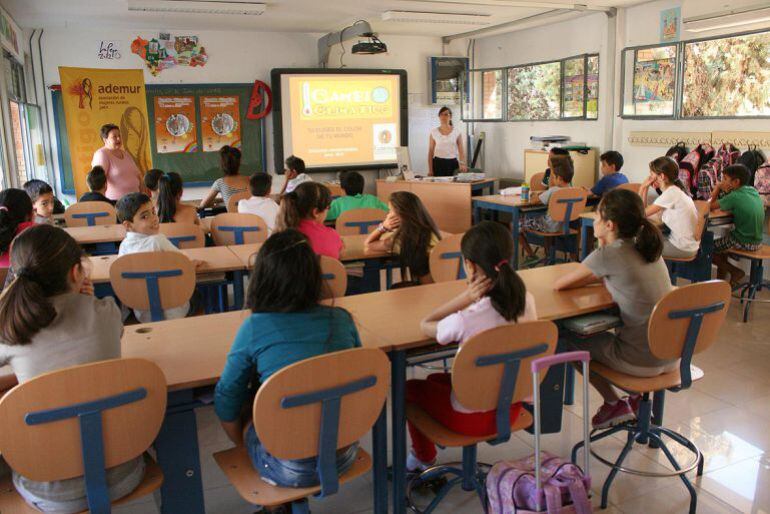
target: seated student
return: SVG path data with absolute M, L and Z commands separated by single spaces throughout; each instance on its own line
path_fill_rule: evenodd
M 331 221 L 335 220 L 344 212 L 355 209 L 373 208 L 382 210 L 387 212 L 388 207 L 374 195 L 367 194 L 363 194 L 365 181 L 363 176 L 360 173 L 353 171 L 343 172 L 340 179 L 342 189 L 346 192 L 346 196 L 342 196 L 333 200 L 329 211 L 327 215 L 327 221 Z
M 301 183 L 312 181 L 312 179 L 309 175 L 305 173 L 305 165 L 304 160 L 291 154 L 285 161 L 285 165 L 284 176 L 285 180 L 280 192 L 281 196 L 285 193 L 290 193 L 296 189 Z
M 656 303 L 673 288 L 662 256 L 663 243 L 660 231 L 646 218 L 640 197 L 632 191 L 616 189 L 604 195 L 597 209 L 598 216 L 594 223 L 594 232 L 600 244 L 575 270 L 557 279 L 554 285 L 555 290 L 574 288 L 602 281 L 618 306 L 623 325 L 614 333 L 606 332 L 573 345 L 579 349 L 589 351 L 592 359 L 621 372 L 641 377 L 652 377 L 678 368 L 680 359 L 660 360 L 649 351 L 647 332 L 649 318 Z M 633 419 L 639 403 L 640 396 L 621 398 L 611 384 L 600 376 L 592 374 L 589 380 L 605 400 L 592 421 L 594 428 L 605 428 Z
M 283 487 L 311 487 L 319 484 L 316 458 L 293 460 L 278 459 L 269 454 L 261 444 L 251 423 L 253 389 L 283 368 L 308 358 L 362 346 L 352 315 L 342 308 L 321 305 L 322 279 L 319 259 L 306 236 L 293 228 L 272 234 L 262 246 L 256 258 L 246 294 L 246 306 L 251 312 L 240 327 L 228 355 L 225 366 L 215 390 L 215 411 L 226 433 L 235 444 L 246 446 L 253 465 L 264 479 Z M 337 450 L 337 469 L 340 474 L 347 471 L 356 458 L 358 443 Z
M 695 233 L 697 229 L 698 221 L 697 209 L 692 199 L 685 191 L 685 187 L 678 177 L 678 164 L 670 157 L 660 157 L 649 163 L 650 175 L 642 184 L 639 191 L 643 205 L 647 205 L 648 192 L 650 187 L 655 187 L 662 191 L 661 195 L 650 205 L 646 207 L 645 212 L 647 218 L 660 214 L 664 224 L 670 229 L 670 233 L 664 237 L 664 245 L 663 254 L 664 258 L 690 258 L 696 255 L 700 246 Z
M 62 229 L 47 225 L 38 225 L 22 233 L 14 242 L 11 259 L 14 269 L 23 270 L 7 287 L 0 299 L 0 366 L 10 365 L 21 384 L 39 375 L 71 366 L 120 357 L 122 326 L 120 310 L 112 298 L 95 299 L 92 285 L 82 264 L 83 252 L 74 239 Z M 68 513 L 81 512 L 88 508 L 83 476 L 55 482 L 35 481 L 13 472 L 13 482 L 18 492 L 32 507 L 44 512 Z M 132 492 L 143 481 L 145 465 L 142 456 L 107 470 L 106 476 L 110 499 L 115 500 Z
M 292 228 L 297 229 L 308 238 L 313 249 L 317 254 L 339 259 L 343 244 L 342 239 L 335 229 L 324 225 L 324 221 L 331 202 L 331 194 L 328 188 L 322 184 L 310 181 L 300 184 L 295 190 L 283 196 L 276 224 L 276 230 L 280 231 Z
M 570 164 L 574 166 L 569 151 L 559 147 L 553 147 L 548 150 L 547 162 L 548 168 L 546 169 L 541 183 L 546 189 L 554 185 L 554 179 L 552 173 L 553 164 L 556 160 L 561 159 L 568 160 Z
M 53 190 L 49 184 L 44 181 L 37 179 L 33 179 L 24 183 L 23 188 L 29 196 L 32 202 L 35 214 L 34 221 L 37 224 L 54 224 L 53 214 L 55 202 Z
M 465 291 L 427 316 L 421 323 L 422 332 L 442 345 L 458 342 L 462 344 L 477 334 L 502 325 L 537 319 L 534 296 L 526 290 L 524 283 L 511 266 L 508 259 L 513 253 L 513 241 L 510 233 L 503 225 L 489 221 L 484 221 L 470 228 L 462 238 L 461 249 L 468 285 Z M 455 432 L 475 436 L 496 434 L 496 411 L 472 411 L 462 406 L 452 393 L 451 373 L 433 373 L 425 379 L 413 379 L 406 382 L 406 401 L 418 405 L 440 423 Z M 407 459 L 407 470 L 411 472 L 423 471 L 435 463 L 436 446 L 414 426 L 408 424 L 413 448 Z M 511 418 L 517 417 L 521 404 L 511 405 Z
M 240 175 L 241 153 L 239 149 L 229 146 L 225 146 L 220 149 L 220 160 L 222 171 L 224 176 L 216 180 L 212 185 L 208 195 L 200 202 L 199 209 L 203 209 L 212 205 L 217 195 L 220 194 L 225 205 L 228 205 L 231 196 L 238 193 L 246 191 L 248 187 L 248 177 Z
M 555 192 L 562 189 L 571 187 L 571 183 L 574 173 L 571 161 L 558 158 L 553 160 L 551 169 L 552 173 L 552 185 L 548 190 L 541 192 L 532 192 L 532 202 L 538 201 L 547 206 L 551 196 Z M 528 216 L 522 220 L 521 228 L 546 232 L 561 232 L 563 228 L 563 222 L 554 220 L 545 211 L 539 215 Z
M 158 203 L 157 202 L 158 188 L 159 178 L 163 175 L 164 171 L 157 169 L 149 169 L 145 175 L 143 181 L 145 186 L 148 191 L 151 198 L 154 204 Z
M 764 218 L 764 206 L 763 201 L 756 189 L 750 185 L 751 175 L 748 169 L 743 164 L 730 165 L 723 170 L 723 179 L 713 190 L 710 201 L 711 210 L 721 209 L 732 213 L 734 228 L 724 237 L 717 239 L 714 244 L 714 252 L 713 261 L 717 268 L 717 278 L 724 279 L 730 273 L 730 282 L 733 287 L 739 286 L 746 272 L 728 262 L 728 250 L 733 249 L 756 251 L 762 246 L 762 234 Z M 718 195 L 726 193 L 721 199 Z
M 275 227 L 276 221 L 279 211 L 279 206 L 270 196 L 272 184 L 272 176 L 267 173 L 259 172 L 252 175 L 249 181 L 250 192 L 252 196 L 250 198 L 238 201 L 238 212 L 257 215 L 265 221 L 268 229 L 268 234 L 272 233 Z
M 26 229 L 35 225 L 32 220 L 34 216 L 34 211 L 31 199 L 26 192 L 20 189 L 9 188 L 0 192 L 0 267 L 5 268 L 9 268 L 10 250 L 12 242 L 16 236 Z
M 158 190 L 156 206 L 161 223 L 168 223 L 175 222 L 182 223 L 201 224 L 195 207 L 182 203 L 183 183 L 180 174 L 173 172 L 163 174 L 159 177 L 158 184 Z
M 149 197 L 143 193 L 133 192 L 125 195 L 117 203 L 116 208 L 118 220 L 126 229 L 126 237 L 121 243 L 119 249 L 119 255 L 125 255 L 135 253 L 160 251 L 181 252 L 165 235 L 159 233 L 159 218 Z M 187 302 L 182 306 L 164 310 L 165 319 L 172 319 L 183 318 L 197 309 L 191 307 L 191 302 Z M 140 323 L 147 323 L 152 321 L 150 311 L 134 310 L 135 316 Z M 201 263 L 193 261 L 196 266 Z
M 412 282 L 425 284 L 434 282 L 430 274 L 429 261 L 430 252 L 441 238 L 439 230 L 418 196 L 410 192 L 399 191 L 391 194 L 389 201 L 389 214 L 376 230 L 371 233 L 366 240 L 365 247 L 375 251 L 384 251 L 398 254 L 402 269 L 410 272 Z
M 98 165 L 93 167 L 86 177 L 86 181 L 90 191 L 84 194 L 80 197 L 79 202 L 98 201 L 107 202 L 114 206 L 116 202 L 107 198 L 104 194 L 107 187 L 106 175 L 104 169 Z
M 620 172 L 624 162 L 622 155 L 616 151 L 609 151 L 604 153 L 600 157 L 600 170 L 603 177 L 589 190 L 593 195 L 600 196 L 620 185 L 628 183 L 628 179 L 624 174 Z

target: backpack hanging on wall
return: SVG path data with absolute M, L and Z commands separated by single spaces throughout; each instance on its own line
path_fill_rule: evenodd
M 681 162 L 684 157 L 690 152 L 685 143 L 681 141 L 674 145 L 669 148 L 665 155 L 665 156 L 674 158 L 677 163 Z
M 702 163 L 708 162 L 715 153 L 713 147 L 707 143 L 701 143 L 684 157 L 679 163 L 679 178 L 685 186 L 691 198 L 697 190 L 697 186 L 698 172 Z
M 701 200 L 709 200 L 715 187 L 722 179 L 724 168 L 732 164 L 740 157 L 739 151 L 732 143 L 722 145 L 712 158 L 698 171 L 697 178 L 697 198 Z
M 770 195 L 770 163 L 765 162 L 757 169 L 755 174 L 753 183 L 758 192 L 762 195 Z
M 738 158 L 737 163 L 742 164 L 748 168 L 751 174 L 753 184 L 754 178 L 757 171 L 766 161 L 766 159 L 762 151 L 755 145 L 749 145 L 748 149 Z

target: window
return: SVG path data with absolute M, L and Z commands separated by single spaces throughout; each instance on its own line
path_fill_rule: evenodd
M 563 99 L 562 114 L 562 118 L 576 118 L 583 117 L 584 113 L 585 83 L 585 69 L 586 61 L 584 56 L 571 59 L 564 60 L 564 72 L 562 82 Z
M 693 42 L 684 44 L 684 69 L 683 78 L 682 117 L 731 117 L 764 116 L 770 115 L 770 32 Z
M 677 45 L 668 45 L 625 50 L 623 54 L 624 85 L 623 96 L 623 116 L 646 116 L 669 117 L 674 115 L 676 85 Z
M 467 75 L 468 87 L 462 88 L 464 98 L 461 104 L 462 108 L 462 119 L 468 121 L 503 121 L 503 99 L 504 89 L 503 80 L 504 74 L 502 69 L 491 69 L 489 70 L 470 70 Z
M 560 95 L 561 61 L 508 68 L 508 120 L 514 121 L 529 120 L 555 120 L 560 119 Z
M 587 59 L 586 92 L 587 90 L 586 117 L 588 119 L 598 119 L 599 80 L 599 55 L 590 55 Z

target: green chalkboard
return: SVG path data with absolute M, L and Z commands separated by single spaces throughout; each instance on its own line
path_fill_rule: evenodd
M 159 96 L 170 96 L 181 95 L 194 97 L 196 108 L 196 124 L 198 128 L 198 151 L 191 153 L 180 153 L 158 154 L 156 150 L 156 139 L 154 131 L 154 123 L 150 122 L 150 142 L 153 167 L 169 172 L 173 171 L 179 173 L 187 186 L 205 186 L 222 176 L 219 165 L 219 152 L 201 152 L 203 147 L 201 133 L 200 96 L 235 95 L 239 96 L 242 148 L 242 158 L 241 169 L 243 174 L 251 174 L 257 171 L 264 171 L 263 156 L 262 120 L 248 120 L 246 114 L 251 95 L 252 84 L 196 84 L 194 85 L 146 85 L 148 118 L 154 120 L 154 97 Z M 63 107 L 60 91 L 52 91 L 54 119 L 58 145 L 58 156 L 63 192 L 67 194 L 75 193 Z

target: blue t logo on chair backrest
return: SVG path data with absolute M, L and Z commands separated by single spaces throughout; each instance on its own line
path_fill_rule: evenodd
M 160 321 L 164 320 L 164 315 L 161 302 L 159 286 L 159 279 L 163 278 L 181 276 L 184 272 L 180 269 L 174 269 L 172 270 L 167 270 L 151 272 L 122 272 L 121 277 L 125 279 L 144 279 L 146 283 L 152 321 Z
M 347 227 L 358 227 L 359 234 L 363 235 L 367 235 L 370 227 L 379 225 L 382 222 L 379 220 L 372 220 L 370 221 L 348 221 L 343 224 Z
M 97 212 L 95 213 L 78 213 L 72 214 L 72 217 L 78 219 L 86 219 L 87 226 L 96 226 L 96 218 L 105 217 L 109 216 L 110 214 L 106 212 Z
M 167 236 L 167 237 L 171 243 L 179 249 L 181 243 L 195 241 L 197 237 L 194 235 L 188 235 L 184 236 Z
M 690 366 L 703 321 L 704 315 L 720 311 L 725 307 L 724 302 L 719 302 L 714 304 L 699 308 L 669 312 L 668 317 L 671 319 L 679 319 L 690 318 L 686 334 L 680 362 L 680 376 L 681 386 L 677 389 L 687 389 L 691 386 L 692 382 L 691 370 Z
M 222 231 L 232 232 L 234 236 L 235 244 L 239 245 L 244 244 L 244 232 L 257 232 L 261 230 L 260 227 L 254 226 L 219 226 L 218 229 Z

